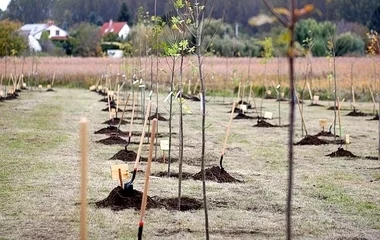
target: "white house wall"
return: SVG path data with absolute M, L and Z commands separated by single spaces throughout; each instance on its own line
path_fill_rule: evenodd
M 50 26 L 43 31 L 50 31 L 50 33 L 49 38 L 56 37 L 66 37 L 68 35 L 67 32 L 60 28 L 54 25 L 52 25 Z M 58 34 L 56 34 L 56 31 L 58 31 Z
M 125 39 L 126 39 L 130 31 L 130 28 L 126 23 L 120 31 L 118 35 L 120 38 Z

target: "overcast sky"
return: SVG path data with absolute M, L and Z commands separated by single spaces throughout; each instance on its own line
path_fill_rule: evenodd
M 11 0 L 0 0 L 0 9 L 5 10 L 10 1 Z

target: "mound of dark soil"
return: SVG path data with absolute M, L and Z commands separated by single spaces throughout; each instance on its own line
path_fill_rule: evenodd
M 314 107 L 316 106 L 317 107 L 324 107 L 324 105 L 316 103 L 312 103 L 307 106 Z
M 254 117 L 249 116 L 244 114 L 244 113 L 239 112 L 238 115 L 237 115 L 232 119 L 253 119 Z
M 154 173 L 150 174 L 153 176 L 162 177 L 168 177 L 167 172 L 166 172 L 161 171 L 161 172 Z M 193 175 L 193 174 L 185 172 L 182 172 L 182 179 L 192 179 Z M 175 178 L 179 178 L 179 173 L 171 172 L 170 175 L 170 177 Z
M 237 104 L 242 105 L 240 104 L 247 105 L 247 108 L 250 109 L 252 108 L 252 105 L 249 103 L 245 101 L 240 100 L 240 102 L 239 100 Z
M 103 98 L 98 101 L 100 102 L 108 102 L 107 98 Z
M 354 109 L 354 110 L 350 112 L 345 116 L 367 116 L 368 114 L 358 111 Z
M 294 144 L 295 145 L 321 145 L 328 144 L 328 142 L 324 140 L 318 138 L 318 137 L 310 135 L 308 135 L 299 142 Z
M 165 117 L 161 116 L 158 112 L 158 114 L 155 114 L 149 117 L 148 120 L 153 120 L 155 118 L 160 121 L 168 121 Z
M 263 120 L 258 120 L 256 125 L 252 126 L 255 127 L 262 127 L 266 128 L 273 127 L 278 127 L 275 125 L 273 125 Z
M 349 157 L 356 158 L 359 157 L 355 155 L 351 152 L 347 150 L 345 150 L 342 148 L 338 148 L 338 150 L 327 155 L 325 156 L 334 157 Z
M 100 111 L 104 111 L 108 112 L 109 110 L 109 108 L 107 107 L 103 109 Z M 117 112 L 123 112 L 123 110 L 119 108 L 118 107 Z M 111 109 L 115 109 L 116 112 L 116 107 L 112 107 L 111 105 Z
M 321 136 L 326 137 L 334 137 L 334 134 L 329 131 L 330 132 L 322 131 L 313 136 L 317 137 Z M 336 137 L 339 137 L 337 134 Z
M 109 159 L 112 160 L 117 160 L 115 159 L 121 160 L 127 162 L 132 162 L 136 160 L 137 155 L 138 154 L 133 151 L 129 151 L 124 149 L 122 150 L 121 150 Z
M 182 197 L 181 198 L 181 202 L 180 211 L 198 210 L 202 208 L 203 206 L 203 204 L 201 200 L 184 196 Z M 178 210 L 178 198 L 176 197 L 172 197 L 174 198 L 166 198 L 158 199 L 157 201 L 164 205 L 167 210 Z
M 111 135 L 111 136 L 105 139 L 103 139 L 95 142 L 100 143 L 107 145 L 120 144 L 126 145 L 129 142 L 125 140 L 120 137 L 115 135 Z
M 54 92 L 55 90 L 51 88 L 46 90 L 48 92 Z
M 116 118 L 110 119 L 102 123 L 102 124 L 113 125 L 118 125 L 121 119 L 117 117 Z M 121 123 L 123 125 L 127 124 L 128 122 L 124 120 L 122 120 Z
M 139 191 L 135 190 L 129 191 L 124 191 L 119 185 L 110 192 L 109 196 L 102 200 L 95 203 L 96 207 L 101 208 L 110 208 L 114 211 L 117 211 L 130 208 L 134 209 L 139 210 L 141 206 L 142 197 L 143 193 Z M 162 204 L 148 196 L 147 209 L 152 208 L 160 208 L 164 207 Z
M 379 120 L 379 115 L 374 115 L 376 116 L 370 119 L 367 119 L 367 121 L 372 121 Z
M 99 130 L 94 132 L 94 134 L 117 134 L 122 136 L 126 136 L 129 134 L 126 132 L 124 132 L 117 128 L 118 127 L 112 126 L 108 126 L 107 128 L 103 128 Z
M 205 174 L 206 180 L 216 181 L 217 182 L 222 183 L 241 182 L 243 181 L 239 180 L 238 180 L 233 177 L 226 171 L 221 171 L 220 167 L 218 166 L 213 166 L 213 167 L 205 169 Z M 202 180 L 202 172 L 198 172 L 192 177 L 196 180 Z
M 366 156 L 365 159 L 372 160 L 378 160 L 378 157 Z
M 334 106 L 330 106 L 332 107 L 327 108 L 327 110 L 334 110 Z M 337 106 L 336 109 L 337 110 L 338 110 Z
M 290 100 L 283 98 L 279 98 L 281 99 L 276 99 L 276 102 L 286 102 Z

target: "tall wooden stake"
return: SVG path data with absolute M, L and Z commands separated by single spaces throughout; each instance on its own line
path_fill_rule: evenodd
M 87 119 L 83 118 L 80 122 L 80 147 L 81 151 L 80 153 L 81 159 L 80 168 L 81 176 L 80 197 L 80 201 L 81 205 L 80 210 L 80 240 L 87 240 L 87 185 L 88 163 L 88 158 L 87 154 L 88 150 L 88 123 Z

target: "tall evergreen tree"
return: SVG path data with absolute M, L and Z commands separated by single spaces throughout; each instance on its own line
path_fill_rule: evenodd
M 130 21 L 130 15 L 128 7 L 126 3 L 124 2 L 123 2 L 120 9 L 118 16 L 117 21 L 122 22 L 127 22 L 131 25 L 132 23 Z

